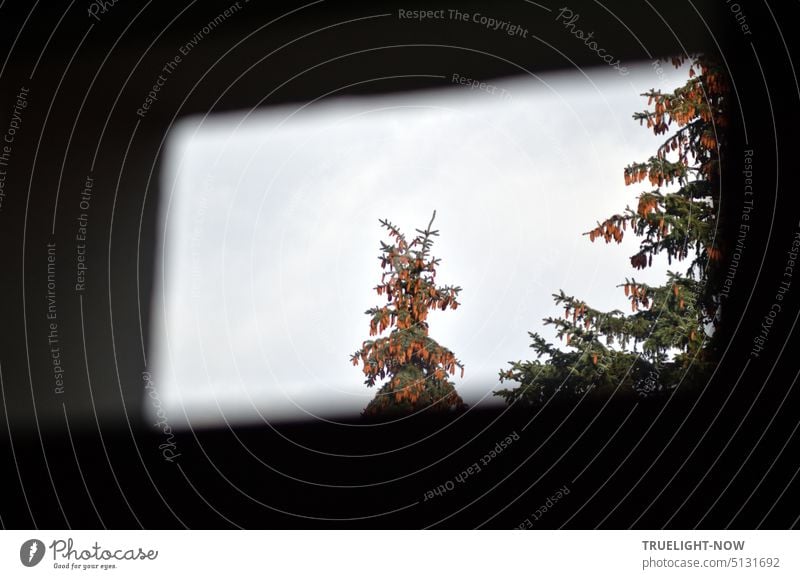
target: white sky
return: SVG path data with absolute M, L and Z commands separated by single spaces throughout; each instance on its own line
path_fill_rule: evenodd
M 311 418 L 358 414 L 376 392 L 363 384 L 363 374 L 347 360 L 368 336 L 367 308 L 382 303 L 373 288 L 380 279 L 379 242 L 387 238 L 377 219 L 387 217 L 410 236 L 427 224 L 434 209 L 440 234 L 432 252 L 443 261 L 436 280 L 462 287 L 459 310 L 434 313 L 430 319 L 431 336 L 455 352 L 466 366 L 465 378 L 455 380 L 458 391 L 469 405 L 496 403 L 497 373 L 509 360 L 530 359 L 528 330 L 552 336 L 540 318 L 559 314 L 550 295 L 561 288 L 601 308 L 626 310 L 628 303 L 617 286 L 627 274 L 643 281 L 661 279 L 666 266 L 635 273 L 627 261 L 638 243 L 632 235 L 620 246 L 590 241 L 582 234 L 600 220 L 633 204 L 641 187 L 624 187 L 623 166 L 650 156 L 661 141 L 630 117 L 647 104 L 638 94 L 652 87 L 670 89 L 681 82 L 686 73 L 666 68 L 661 78 L 645 63 L 623 78 L 613 70 L 591 69 L 581 72 L 493 81 L 511 94 L 511 100 L 458 85 L 435 91 L 366 98 L 329 99 L 310 105 L 183 119 L 171 133 L 163 178 L 162 239 L 164 253 L 154 303 L 152 371 L 168 417 L 172 425 Z

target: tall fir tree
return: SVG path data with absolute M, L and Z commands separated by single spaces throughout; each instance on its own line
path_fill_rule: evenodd
M 512 362 L 510 368 L 500 371 L 500 381 L 518 382 L 517 387 L 494 392 L 510 403 L 540 401 L 561 390 L 579 394 L 591 389 L 608 392 L 619 388 L 645 395 L 670 390 L 683 380 L 696 381 L 706 376 L 714 360 L 713 328 L 719 319 L 719 266 L 723 253 L 718 232 L 720 200 L 719 171 L 727 118 L 728 84 L 719 64 L 703 54 L 689 59 L 688 80 L 672 92 L 651 90 L 643 94 L 651 108 L 632 116 L 659 136 L 668 134 L 652 157 L 624 168 L 624 181 L 627 186 L 647 181 L 653 189 L 639 193 L 637 205 L 600 222 L 585 234 L 592 240 L 621 243 L 628 229 L 641 240 L 639 249 L 629 260 L 635 270 L 652 266 L 653 256 L 666 255 L 669 262 L 688 260 L 689 268 L 683 273 L 669 271 L 664 284 L 655 286 L 638 282 L 632 277 L 619 284 L 630 303 L 631 314 L 615 310 L 606 313 L 590 307 L 585 301 L 561 292 L 553 295 L 556 304 L 564 308 L 564 317 L 547 317 L 543 323 L 555 327 L 557 336 L 569 348 L 565 352 L 536 333 L 529 333 L 537 360 Z M 680 57 L 671 59 L 676 69 L 684 65 L 688 58 Z
M 405 415 L 424 410 L 428 412 L 450 412 L 463 410 L 465 406 L 448 377 L 459 369 L 463 378 L 464 367 L 450 350 L 442 346 L 429 336 L 427 317 L 431 309 L 454 310 L 459 306 L 457 298 L 461 288 L 454 286 L 436 286 L 436 269 L 441 261 L 430 254 L 434 239 L 440 233 L 432 228 L 436 214 L 435 210 L 426 230 L 416 229 L 417 235 L 409 242 L 397 227 L 387 220 L 380 220 L 380 224 L 388 231 L 390 243 L 381 242 L 380 266 L 385 270 L 375 290 L 379 296 L 385 297 L 386 304 L 371 308 L 365 312 L 370 318 L 370 336 L 376 336 L 391 328 L 388 336 L 367 340 L 350 358 L 354 366 L 362 363 L 366 386 L 373 387 L 380 380 L 388 379 L 364 411 L 366 417 Z

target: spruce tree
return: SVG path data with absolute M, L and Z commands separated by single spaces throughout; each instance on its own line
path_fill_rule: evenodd
M 516 381 L 520 386 L 495 392 L 509 403 L 539 401 L 561 390 L 579 394 L 594 388 L 609 392 L 618 388 L 643 394 L 668 391 L 684 380 L 695 382 L 706 376 L 714 361 L 712 331 L 719 318 L 719 275 L 723 249 L 719 243 L 718 220 L 720 203 L 719 166 L 727 119 L 728 84 L 719 64 L 703 55 L 691 58 L 687 82 L 668 94 L 653 89 L 643 94 L 651 108 L 632 116 L 656 135 L 668 135 L 649 159 L 624 167 L 624 184 L 632 186 L 645 181 L 653 188 L 639 194 L 636 206 L 606 219 L 584 234 L 591 240 L 620 243 L 628 230 L 641 239 L 639 250 L 629 259 L 633 269 L 649 268 L 655 255 L 667 255 L 668 262 L 688 260 L 688 268 L 684 273 L 669 271 L 663 285 L 648 285 L 629 278 L 619 285 L 630 304 L 631 313 L 615 310 L 604 313 L 561 291 L 553 296 L 556 304 L 564 309 L 564 317 L 545 317 L 544 324 L 556 327 L 556 335 L 569 348 L 565 352 L 536 333 L 530 333 L 537 360 L 512 362 L 510 368 L 500 371 L 500 381 Z M 671 59 L 676 68 L 685 64 L 685 57 Z
M 368 340 L 350 357 L 354 366 L 362 363 L 366 386 L 373 387 L 380 380 L 388 379 L 364 411 L 364 415 L 369 417 L 410 414 L 422 410 L 434 412 L 449 412 L 462 410 L 466 407 L 448 377 L 459 369 L 463 378 L 464 367 L 450 350 L 442 346 L 429 336 L 428 314 L 431 309 L 454 310 L 459 306 L 457 298 L 461 288 L 454 286 L 436 286 L 436 269 L 441 261 L 430 254 L 434 239 L 440 233 L 432 228 L 436 214 L 435 210 L 426 230 L 417 229 L 417 236 L 409 242 L 394 224 L 384 218 L 379 224 L 388 231 L 390 243 L 381 242 L 381 254 L 378 258 L 384 271 L 375 291 L 387 300 L 384 305 L 371 308 L 365 312 L 370 318 L 370 336 L 376 336 L 390 329 L 388 336 Z

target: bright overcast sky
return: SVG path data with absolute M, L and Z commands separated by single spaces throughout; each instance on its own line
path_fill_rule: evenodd
M 431 336 L 455 352 L 467 368 L 464 379 L 455 378 L 456 388 L 469 405 L 496 403 L 497 373 L 509 360 L 530 359 L 528 330 L 553 336 L 540 322 L 542 317 L 560 314 L 550 295 L 562 288 L 597 307 L 627 309 L 627 301 L 616 285 L 627 275 L 644 281 L 660 279 L 666 267 L 635 273 L 628 263 L 637 241 L 630 236 L 621 246 L 590 242 L 583 234 L 599 220 L 634 204 L 640 188 L 623 186 L 623 166 L 649 157 L 661 141 L 630 117 L 647 104 L 639 94 L 652 87 L 668 89 L 682 82 L 684 74 L 665 66 L 662 78 L 647 64 L 622 77 L 615 70 L 591 69 L 581 72 L 495 81 L 512 99 L 456 85 L 434 91 L 365 98 L 330 99 L 309 105 L 183 119 L 171 132 L 162 184 L 162 278 L 154 299 L 153 376 L 171 423 L 200 425 L 233 421 L 326 418 L 359 413 L 376 391 L 363 385 L 363 374 L 347 359 L 368 336 L 367 308 L 382 303 L 373 288 L 380 279 L 379 242 L 387 237 L 377 220 L 388 217 L 411 237 L 437 211 L 435 227 L 441 231 L 432 252 L 443 261 L 436 280 L 463 287 L 458 311 L 436 312 L 429 318 Z

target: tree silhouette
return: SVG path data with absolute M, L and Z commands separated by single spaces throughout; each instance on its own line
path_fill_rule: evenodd
M 381 242 L 381 254 L 378 258 L 384 271 L 379 285 L 375 287 L 377 294 L 386 298 L 386 304 L 369 309 L 365 313 L 370 316 L 370 336 L 375 336 L 393 327 L 388 336 L 365 341 L 360 349 L 351 356 L 352 365 L 363 364 L 366 385 L 373 388 L 378 380 L 389 379 L 379 390 L 364 412 L 365 416 L 402 415 L 424 409 L 437 412 L 462 410 L 466 407 L 448 378 L 460 367 L 462 378 L 464 367 L 450 350 L 440 345 L 428 335 L 428 324 L 426 320 L 431 309 L 457 309 L 460 286 L 437 286 L 435 282 L 436 269 L 441 260 L 430 255 L 433 239 L 439 232 L 432 229 L 435 211 L 426 229 L 417 231 L 418 235 L 409 242 L 396 226 L 384 219 L 379 222 L 388 232 L 391 243 Z
M 719 205 L 719 160 L 727 119 L 728 82 L 714 59 L 702 55 L 691 58 L 687 82 L 670 93 L 653 90 L 643 93 L 652 109 L 633 114 L 633 118 L 660 135 L 667 134 L 673 124 L 677 127 L 647 161 L 624 167 L 624 183 L 631 186 L 646 180 L 654 189 L 640 193 L 636 207 L 610 217 L 585 234 L 592 240 L 621 243 L 628 228 L 641 240 L 639 251 L 629 259 L 633 269 L 643 269 L 651 265 L 654 255 L 666 254 L 669 262 L 690 259 L 688 270 L 683 274 L 669 271 L 664 285 L 653 286 L 628 279 L 620 285 L 629 301 L 632 313 L 599 311 L 562 291 L 553 295 L 556 304 L 564 308 L 564 318 L 545 318 L 544 323 L 555 327 L 557 335 L 571 350 L 564 352 L 535 333 L 530 333 L 534 351 L 541 360 L 512 362 L 509 369 L 500 371 L 500 380 L 518 382 L 520 387 L 494 392 L 510 403 L 539 401 L 561 390 L 582 393 L 589 389 L 631 389 L 643 395 L 669 390 L 688 376 L 691 382 L 706 375 L 713 360 L 713 343 L 705 329 L 717 325 L 719 310 L 719 265 L 722 255 L 717 236 Z M 678 68 L 688 59 L 679 56 L 671 61 Z M 661 190 L 666 186 L 678 187 L 672 191 Z

